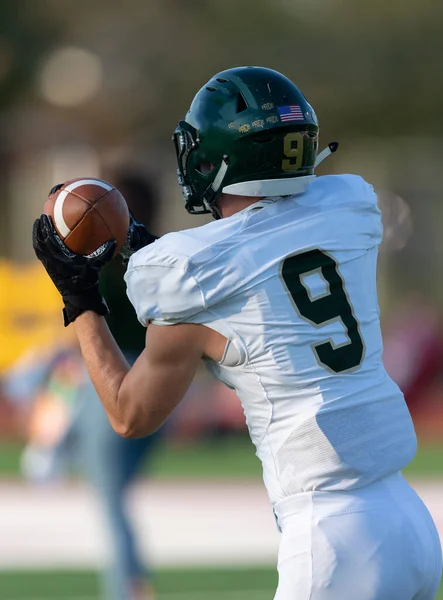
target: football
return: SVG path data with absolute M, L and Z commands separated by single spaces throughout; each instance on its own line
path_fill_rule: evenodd
M 68 248 L 76 254 L 87 255 L 92 253 L 109 240 L 115 240 L 117 244 L 115 254 L 119 252 L 127 237 L 129 226 L 129 210 L 124 197 L 115 187 L 104 181 L 94 178 L 80 178 L 67 181 L 60 187 L 56 186 L 51 192 L 45 204 L 44 210 L 51 218 L 57 232 Z

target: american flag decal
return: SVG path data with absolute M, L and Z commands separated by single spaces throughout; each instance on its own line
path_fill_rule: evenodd
M 277 107 L 280 117 L 283 122 L 304 120 L 304 116 L 300 106 L 298 105 L 288 105 L 286 106 L 281 106 Z

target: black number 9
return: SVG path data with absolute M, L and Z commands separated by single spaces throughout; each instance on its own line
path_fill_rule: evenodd
M 337 269 L 337 263 L 332 257 L 319 249 L 315 249 L 289 257 L 283 261 L 281 268 L 281 277 L 293 301 L 295 309 L 302 318 L 318 328 L 322 327 L 336 320 L 341 320 L 350 341 L 336 346 L 331 338 L 312 345 L 312 349 L 318 362 L 328 370 L 334 373 L 341 373 L 346 371 L 355 370 L 360 366 L 364 357 L 365 349 L 358 322 L 353 313 L 353 309 L 346 292 L 343 280 Z M 317 271 L 319 271 L 329 286 L 329 293 L 315 299 L 311 298 L 308 290 L 302 282 L 302 276 Z

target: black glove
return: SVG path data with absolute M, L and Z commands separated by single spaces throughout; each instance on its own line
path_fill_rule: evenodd
M 82 313 L 90 310 L 104 316 L 108 314 L 109 310 L 99 290 L 98 284 L 100 271 L 105 264 L 112 259 L 116 245 L 115 241 L 107 242 L 90 255 L 83 256 L 72 253 L 61 240 L 54 227 L 51 218 L 44 214 L 34 222 L 33 231 L 33 245 L 37 257 L 42 263 L 61 295 L 65 306 L 63 310 L 65 327 L 71 323 Z
M 132 254 L 155 241 L 159 237 L 150 234 L 144 225 L 136 221 L 131 211 L 130 212 L 130 221 L 128 233 L 125 243 L 120 252 L 124 263 L 127 263 Z

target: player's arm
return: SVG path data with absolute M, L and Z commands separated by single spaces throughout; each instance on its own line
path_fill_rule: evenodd
M 146 347 L 134 365 L 130 368 L 108 328 L 104 319 L 93 312 L 85 312 L 75 320 L 75 326 L 81 348 L 90 376 L 102 402 L 111 424 L 115 431 L 125 437 L 141 437 L 150 434 L 160 426 L 184 396 L 193 378 L 202 355 L 214 352 L 211 336 L 215 333 L 201 325 L 183 324 L 168 326 L 150 325 L 147 332 Z
M 201 357 L 205 355 L 215 360 L 221 359 L 226 341 L 221 335 L 201 325 L 187 324 L 164 326 L 150 326 L 145 350 L 134 366 L 130 368 L 111 334 L 103 317 L 108 311 L 106 304 L 100 293 L 98 284 L 100 270 L 107 261 L 111 260 L 115 250 L 115 242 L 108 242 L 89 256 L 78 256 L 69 251 L 56 233 L 49 216 L 43 215 L 34 223 L 33 242 L 35 251 L 60 293 L 64 303 L 64 317 L 66 325 L 74 322 L 86 365 L 114 429 L 124 436 L 131 437 L 143 436 L 155 430 L 165 419 L 181 399 L 189 386 Z

